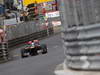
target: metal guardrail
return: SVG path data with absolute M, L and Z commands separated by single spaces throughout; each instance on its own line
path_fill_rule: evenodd
M 40 39 L 48 36 L 48 32 L 46 31 L 49 31 L 49 35 L 50 35 L 54 34 L 53 29 L 53 27 L 49 27 L 51 28 L 47 28 L 49 29 L 47 30 L 48 29 L 44 30 L 30 34 L 22 37 L 17 38 L 10 40 L 8 40 L 8 48 L 14 47 L 15 46 L 26 42 L 32 40 L 36 39 Z

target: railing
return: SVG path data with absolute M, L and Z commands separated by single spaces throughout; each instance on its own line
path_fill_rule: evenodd
M 47 28 L 49 29 L 47 30 L 48 29 L 37 32 L 24 36 L 10 40 L 8 42 L 8 48 L 14 47 L 15 46 L 26 42 L 32 40 L 36 39 L 40 39 L 54 34 L 53 27 L 49 27 L 51 28 Z

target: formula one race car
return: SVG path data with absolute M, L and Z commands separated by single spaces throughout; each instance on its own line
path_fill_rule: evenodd
M 45 44 L 39 44 L 39 41 L 35 40 L 32 42 L 29 41 L 26 47 L 21 50 L 21 57 L 24 58 L 25 57 L 38 55 L 39 53 L 46 54 L 47 52 L 47 45 Z

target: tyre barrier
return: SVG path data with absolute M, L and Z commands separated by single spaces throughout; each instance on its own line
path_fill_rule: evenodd
M 76 27 L 78 28 L 72 27 L 74 28 L 69 28 L 65 31 L 63 32 L 64 46 L 66 49 L 65 53 L 66 55 L 66 59 L 67 63 L 66 64 L 69 68 L 76 69 L 91 70 L 100 70 L 100 63 L 99 65 L 100 61 L 100 32 L 99 34 L 100 30 L 100 24 L 96 24 L 94 25 L 82 26 Z
M 9 57 L 8 48 L 8 44 L 6 43 L 0 43 L 0 63 L 5 62 L 3 61 L 8 61 Z

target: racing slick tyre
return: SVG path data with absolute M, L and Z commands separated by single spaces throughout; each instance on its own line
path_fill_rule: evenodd
M 41 45 L 41 46 L 43 50 L 42 54 L 46 54 L 47 52 L 47 46 L 44 44 Z
M 24 55 L 25 52 L 23 48 L 21 51 L 21 56 L 22 58 L 29 57 Z

